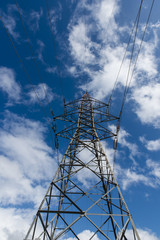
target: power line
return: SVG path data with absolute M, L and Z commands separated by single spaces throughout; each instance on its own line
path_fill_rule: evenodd
M 119 119 L 117 123 L 116 131 L 116 135 L 114 139 L 113 147 L 114 151 L 113 160 L 113 170 L 114 172 L 116 158 L 118 142 L 118 139 L 120 127 L 121 116 L 123 109 L 124 104 L 126 95 L 127 83 L 128 83 L 129 75 L 131 67 L 131 65 L 133 57 L 133 53 L 135 48 L 135 44 L 137 35 L 137 33 L 139 22 L 143 0 L 141 0 L 140 6 L 131 32 L 130 35 L 126 49 L 121 63 L 120 68 L 118 72 L 118 74 L 113 88 L 111 94 L 109 101 L 109 105 L 110 104 L 112 97 L 114 91 L 119 77 L 120 72 L 126 56 L 126 54 L 130 44 L 134 30 L 135 29 L 134 39 L 133 42 L 132 51 L 131 53 L 129 66 L 127 76 L 126 84 L 125 88 L 124 93 L 122 104 L 121 110 L 119 115 Z M 136 30 L 135 28 L 136 26 Z
M 134 65 L 130 79 L 129 81 L 129 74 L 127 78 L 125 90 L 122 104 L 120 114 L 119 116 L 121 117 L 124 106 L 126 99 L 127 93 L 128 93 L 132 78 L 133 78 L 133 73 L 134 73 L 137 62 L 140 52 L 140 50 L 141 50 L 145 35 L 147 28 L 150 18 L 153 7 L 155 0 L 152 0 L 152 2 L 148 16 L 145 27 L 142 37 L 139 49 L 137 55 Z
M 57 68 L 58 78 L 61 91 L 63 98 L 64 110 L 65 112 L 65 99 L 64 95 L 63 82 L 62 82 L 60 70 L 58 62 L 56 48 L 54 38 L 54 34 L 52 26 L 51 17 L 49 8 L 48 4 L 48 0 L 46 0 L 46 4 L 48 16 L 49 23 L 49 27 L 51 34 L 52 38 L 52 42 L 55 55 L 55 57 Z M 55 131 L 55 144 L 57 151 L 57 160 L 59 166 L 59 145 L 57 135 Z M 53 120 L 55 121 L 54 117 Z M 56 127 L 55 130 L 56 132 Z
M 56 62 L 57 68 L 58 76 L 60 87 L 62 93 L 64 106 L 65 106 L 65 99 L 64 94 L 63 83 L 60 75 L 61 75 L 59 66 L 57 56 L 56 48 L 55 44 L 54 35 L 52 24 L 50 12 L 48 2 L 48 0 L 46 0 L 46 4 L 48 16 L 49 24 L 49 28 L 51 33 L 53 46 L 54 51 L 55 55 Z
M 153 7 L 155 0 L 152 0 L 152 4 L 150 10 L 147 20 L 145 28 L 143 34 L 140 45 L 137 55 L 134 65 L 132 72 L 131 79 L 130 77 L 129 85 L 127 91 L 128 92 L 131 81 L 133 77 L 133 76 L 136 66 L 138 59 L 142 46 L 146 32 L 147 28 L 150 18 Z
M 143 0 L 141 0 L 141 2 L 136 18 L 130 34 L 128 42 L 126 47 L 125 52 L 123 56 L 119 70 L 114 84 L 111 94 L 109 99 L 108 104 L 110 104 L 112 99 L 113 93 L 115 90 L 115 88 L 117 84 L 120 73 L 125 59 L 127 52 L 128 49 L 132 38 L 132 35 L 136 25 L 138 17 L 139 17 L 141 11 L 141 7 Z
M 48 122 L 51 129 L 53 129 L 54 133 L 55 132 L 55 128 L 54 130 L 53 127 L 47 115 L 44 107 L 39 97 L 33 84 L 31 79 L 25 66 L 18 52 L 17 48 L 16 48 L 14 43 L 12 39 L 4 22 L 1 16 L 0 15 L 0 20 L 2 23 L 11 44 L 12 45 L 17 56 L 19 61 L 21 64 L 24 72 L 26 76 L 29 83 L 30 83 L 33 90 L 36 96 L 40 106 L 41 107 L 44 114 Z M 53 142 L 52 136 L 50 133 L 52 141 Z
M 131 54 L 130 59 L 128 71 L 127 76 L 125 87 L 124 92 L 123 101 L 122 99 L 122 104 L 119 117 L 121 117 L 121 116 L 123 109 L 126 99 L 126 97 L 128 90 L 129 84 L 128 86 L 130 72 L 132 63 L 133 57 L 135 46 L 137 35 L 138 28 L 140 17 L 141 10 L 142 6 L 143 0 L 142 0 L 140 5 L 140 9 L 137 21 L 135 33 L 133 43 Z
M 115 137 L 114 144 L 114 148 L 115 152 L 114 152 L 113 169 L 114 167 L 116 157 L 116 153 L 117 149 L 118 139 L 120 127 L 121 119 L 124 107 L 126 101 L 127 93 L 128 93 L 131 82 L 136 66 L 137 62 L 144 39 L 147 28 L 150 18 L 153 7 L 155 0 L 152 0 L 152 2 L 148 16 L 145 27 L 142 37 L 141 41 L 137 55 L 132 71 L 130 79 L 129 80 L 129 76 L 131 65 L 132 60 L 133 56 L 133 53 L 135 45 L 136 38 L 137 32 L 139 21 L 140 16 L 140 12 L 139 10 L 138 20 L 136 26 L 136 30 L 133 44 L 131 56 L 130 61 L 130 63 L 127 76 L 126 84 L 124 92 L 123 101 L 122 99 L 122 104 L 119 116 L 119 120 L 117 124 L 117 136 Z M 141 2 L 140 8 L 141 10 L 143 0 Z
M 27 41 L 29 45 L 30 51 L 35 65 L 37 73 L 38 73 L 39 78 L 42 83 L 42 86 L 47 100 L 50 110 L 50 111 L 53 115 L 53 111 L 50 104 L 48 97 L 47 92 L 44 86 L 43 80 L 39 70 L 38 65 L 35 58 L 32 46 L 31 45 L 29 37 L 27 33 L 26 28 L 24 24 L 24 23 L 21 12 L 20 11 L 17 1 L 18 0 L 14 0 L 16 4 L 17 10 L 19 14 L 22 26 L 27 39 Z

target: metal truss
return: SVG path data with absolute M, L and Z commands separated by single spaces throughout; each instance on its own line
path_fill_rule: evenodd
M 106 128 L 108 123 L 113 122 L 117 124 L 118 118 L 110 114 L 108 105 L 90 97 L 87 92 L 82 98 L 68 104 L 66 104 L 66 109 L 64 114 L 55 118 L 54 121 L 61 120 L 70 123 L 62 130 L 57 132 L 57 135 L 70 139 L 70 142 L 53 180 L 51 182 L 47 192 L 40 206 L 29 230 L 24 240 L 35 239 L 39 240 L 74 239 L 80 239 L 79 233 L 85 230 L 90 230 L 92 236 L 86 236 L 86 240 L 96 239 L 121 240 L 141 240 L 133 222 L 131 215 L 125 202 L 111 167 L 100 140 L 117 137 L 115 133 Z

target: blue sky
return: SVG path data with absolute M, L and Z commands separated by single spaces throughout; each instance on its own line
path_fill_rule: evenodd
M 63 113 L 63 94 L 66 102 L 81 97 L 87 89 L 90 95 L 107 103 L 112 90 L 126 48 L 130 33 L 138 11 L 140 0 L 116 0 L 82 1 L 70 0 L 54 1 L 48 0 L 48 4 L 51 18 L 53 38 L 50 29 L 46 5 L 47 1 L 18 1 L 19 10 L 21 14 L 25 28 L 24 30 L 15 1 L 1 0 L 0 5 L 0 15 L 23 63 L 23 68 L 1 22 L 0 23 L 0 91 L 1 97 L 0 106 L 1 110 L 0 131 L 0 223 L 1 240 L 15 239 L 19 240 L 23 238 L 53 176 L 57 167 L 57 158 L 56 151 L 52 144 L 49 122 L 52 118 L 49 103 L 55 115 Z M 160 125 L 160 44 L 159 40 L 160 34 L 160 21 L 159 16 L 160 2 L 156 0 L 153 8 L 152 13 L 130 86 L 122 117 L 115 171 L 116 176 L 141 238 L 146 240 L 150 239 L 155 240 L 160 239 L 159 217 L 160 211 Z M 119 114 L 129 66 L 133 36 L 112 97 L 112 110 L 115 115 Z M 152 1 L 144 0 L 142 8 L 135 46 L 133 60 L 135 60 L 141 41 L 142 36 Z M 59 154 L 61 159 L 68 143 L 60 140 Z M 112 161 L 112 149 L 108 147 L 107 142 L 103 142 L 107 154 Z M 85 234 L 90 234 L 86 231 L 79 233 L 82 240 L 85 239 Z M 38 102 L 42 102 L 43 108 Z

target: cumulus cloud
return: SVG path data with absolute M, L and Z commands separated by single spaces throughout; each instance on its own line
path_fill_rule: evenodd
M 56 157 L 56 153 L 46 144 L 45 139 L 46 127 L 40 122 L 18 116 L 9 112 L 5 112 L 5 120 L 1 120 L 0 137 L 0 159 L 1 163 L 0 174 L 1 178 L 0 179 L 1 188 L 0 195 L 1 202 L 0 217 L 1 226 L 0 224 L 1 240 L 7 240 L 11 239 L 20 240 L 24 238 L 32 221 L 33 216 L 35 213 L 35 209 L 37 209 L 46 192 L 46 189 L 54 174 L 57 168 Z
M 134 185 L 142 184 L 146 186 L 148 186 L 152 188 L 156 188 L 159 184 L 158 176 L 159 170 L 158 166 L 156 166 L 152 163 L 148 161 L 146 163 L 143 168 L 140 167 L 135 160 L 135 156 L 137 156 L 140 154 L 138 148 L 138 146 L 134 143 L 130 142 L 128 139 L 130 135 L 130 134 L 123 129 L 122 128 L 119 134 L 119 144 L 124 148 L 128 148 L 129 152 L 129 157 L 133 160 L 132 164 L 128 165 L 128 169 L 127 167 L 124 167 L 120 166 L 116 161 L 114 169 L 116 177 L 124 190 L 126 190 Z M 83 149 L 83 150 L 79 152 L 78 157 L 81 161 L 85 163 L 90 169 L 85 168 L 76 173 L 76 177 L 79 182 L 85 187 L 88 188 L 94 184 L 97 180 L 97 178 L 95 174 L 93 174 L 91 170 L 95 170 L 94 171 L 98 170 L 95 164 L 95 168 L 94 166 L 94 154 L 87 149 Z M 102 141 L 103 148 L 109 161 L 111 168 L 113 168 L 113 164 L 114 152 L 113 148 L 109 147 L 109 145 L 104 141 Z M 151 164 L 153 169 L 152 174 L 148 171 L 148 167 L 150 163 L 151 167 Z M 120 158 L 121 154 L 118 150 L 116 158 Z M 110 126 L 111 131 L 115 132 L 114 131 L 114 126 Z M 103 161 L 104 173 L 107 166 L 106 166 Z M 155 173 L 153 173 L 157 168 L 157 177 Z M 90 163 L 91 159 L 93 162 Z
M 139 233 L 140 239 L 151 240 L 159 240 L 159 239 L 151 230 L 147 229 L 143 230 L 144 229 L 137 229 L 138 233 Z M 133 231 L 131 230 L 127 230 L 127 231 L 126 235 L 128 240 L 133 240 Z
M 137 115 L 142 123 L 151 124 L 155 127 L 158 128 L 159 128 L 160 124 L 160 93 L 159 95 L 160 89 L 160 84 L 158 83 L 151 83 L 149 84 L 135 89 L 133 93 L 133 98 L 136 104 L 135 109 L 135 111 Z
M 140 183 L 151 187 L 156 188 L 156 185 L 154 181 L 149 176 L 149 174 L 145 175 L 141 169 L 141 172 L 136 169 L 136 170 L 124 168 L 123 169 L 120 165 L 116 164 L 115 169 L 115 173 L 117 177 L 118 181 L 119 182 L 120 182 L 123 189 L 123 190 L 127 190 L 130 187 L 134 185 L 140 184 Z
M 156 240 L 160 239 L 150 230 L 148 229 L 142 230 L 144 229 L 137 229 L 138 232 L 141 239 L 149 240 L 153 239 L 151 240 Z M 84 230 L 84 231 L 78 234 L 78 237 L 82 240 L 90 239 L 93 236 L 94 232 L 92 232 L 89 230 Z M 127 239 L 130 240 L 134 240 L 133 231 L 134 230 L 127 230 L 126 235 Z M 93 238 L 95 240 L 100 240 L 96 234 Z M 69 238 L 66 240 L 74 240 L 77 238 Z
M 75 60 L 76 60 L 78 64 L 84 64 L 82 63 L 90 64 L 94 63 L 95 57 L 90 48 L 94 46 L 93 45 L 91 42 L 91 41 L 87 35 L 87 29 L 84 23 L 80 20 L 79 20 L 78 24 L 72 27 L 72 30 L 69 36 L 69 40 L 71 48 L 71 53 Z
M 1 204 L 5 205 L 10 204 L 21 204 L 25 202 L 31 202 L 37 205 L 39 204 L 45 192 L 46 187 L 46 183 L 51 180 L 57 166 L 55 160 L 53 156 L 53 151 L 45 142 L 44 131 L 45 133 L 45 127 L 39 122 L 34 121 L 8 113 L 6 118 L 3 123 L 3 129 L 0 129 L 0 146 L 1 162 L 2 166 L 0 171 L 1 175 L 1 191 L 0 195 L 1 200 Z M 43 180 L 43 183 L 40 182 Z
M 86 89 L 94 96 L 99 99 L 103 99 L 109 96 L 112 90 L 120 68 L 122 60 L 127 44 L 124 40 L 124 35 L 129 37 L 130 29 L 126 25 L 121 26 L 117 19 L 120 13 L 120 1 L 102 1 L 92 1 L 92 3 L 88 1 L 78 3 L 74 14 L 68 26 L 69 33 L 68 40 L 70 53 L 74 62 L 68 68 L 69 73 L 76 77 L 82 74 L 85 74 L 86 82 L 79 82 L 78 87 L 86 91 Z M 159 128 L 160 124 L 159 108 L 160 104 L 159 97 L 160 88 L 159 83 L 156 82 L 158 78 L 158 69 L 159 59 L 156 54 L 156 50 L 159 45 L 159 40 L 158 32 L 159 22 L 149 25 L 146 33 L 133 76 L 132 71 L 139 48 L 141 42 L 142 32 L 145 30 L 143 20 L 139 25 L 134 51 L 133 60 L 130 73 L 128 74 L 129 66 L 129 62 L 131 54 L 131 45 L 133 42 L 133 38 L 126 52 L 126 57 L 123 63 L 118 79 L 118 83 L 116 86 L 116 91 L 123 91 L 128 75 L 130 81 L 132 75 L 130 97 L 135 103 L 134 111 L 143 124 L 149 124 Z
M 29 101 L 25 99 L 22 99 L 22 91 L 21 86 L 16 79 L 16 75 L 13 69 L 12 69 L 5 67 L 0 67 L 0 90 L 5 94 L 7 94 L 8 100 L 7 104 L 10 105 L 17 103 L 21 103 L 25 104 L 32 103 L 32 104 L 36 103 L 40 101 L 43 101 L 43 104 L 47 104 L 53 100 L 55 96 L 55 94 L 53 94 L 52 89 L 45 83 L 41 83 L 37 85 L 34 85 L 34 91 L 31 87 L 30 89 L 26 94 L 26 95 L 29 99 Z
M 124 168 L 122 167 L 118 164 L 115 165 L 115 173 L 116 177 L 124 190 L 126 190 L 130 187 L 134 185 L 141 184 L 143 184 L 149 187 L 154 188 L 158 188 L 160 185 L 160 163 L 152 160 L 150 159 L 148 159 L 144 165 L 143 168 L 138 167 L 130 168 Z
M 98 3 L 96 1 L 96 6 L 93 10 L 92 14 L 94 15 L 92 16 L 96 16 L 96 20 L 97 20 L 101 29 L 100 38 L 101 36 L 102 41 L 107 41 L 105 42 L 111 41 L 113 42 L 117 40 L 117 34 L 114 33 L 117 32 L 117 28 L 118 28 L 117 24 L 115 20 L 115 16 L 119 13 L 119 8 L 118 1 L 116 0 L 113 1 L 111 0 L 107 1 L 102 1 Z
M 141 50 L 136 67 L 136 69 L 137 73 L 142 75 L 143 74 L 145 75 L 145 79 L 147 77 L 150 79 L 156 76 L 158 72 L 158 66 L 156 57 L 155 52 L 158 45 L 157 38 L 157 37 L 155 34 L 152 39 L 150 41 L 146 42 L 144 40 Z M 138 38 L 138 42 L 140 41 Z M 149 30 L 152 31 L 152 29 Z
M 98 234 L 95 234 L 95 233 L 89 230 L 86 230 L 82 231 L 82 232 L 78 234 L 78 238 L 82 240 L 86 240 L 91 238 L 94 234 L 96 235 L 91 239 L 96 240 L 100 240 L 97 235 Z M 76 238 L 69 238 L 66 240 L 76 240 Z
M 120 8 L 119 1 L 105 1 L 103 0 L 98 2 L 94 1 L 92 3 L 86 2 L 79 3 L 72 20 L 69 25 L 69 38 L 68 38 L 70 49 L 70 53 L 74 60 L 74 65 L 68 68 L 69 72 L 75 76 L 76 76 L 76 69 L 78 75 L 82 72 L 78 70 L 83 68 L 83 73 L 87 74 L 89 78 L 89 82 L 86 84 L 81 84 L 80 87 L 85 90 L 86 89 L 99 99 L 105 98 L 111 91 L 117 76 L 126 47 L 126 43 L 122 43 L 121 38 L 124 34 L 128 36 L 129 29 L 125 26 L 120 26 L 115 17 L 120 13 Z M 156 33 L 149 42 L 144 42 L 136 69 L 135 79 L 134 75 L 130 86 L 136 86 L 143 73 L 148 77 L 154 77 L 157 73 L 157 63 L 155 54 L 155 50 L 158 43 Z M 119 86 L 124 86 L 126 82 L 129 65 L 130 49 L 128 49 L 126 53 L 126 57 L 118 79 Z M 135 54 L 137 53 L 141 41 L 138 35 L 136 43 Z M 156 31 L 153 25 L 150 29 Z
M 0 219 L 1 225 L 0 223 L 1 240 L 8 240 L 12 239 L 13 240 L 22 240 L 25 236 L 25 234 L 28 230 L 28 228 L 32 219 L 33 211 L 32 209 L 20 209 L 14 208 L 8 207 L 10 208 L 0 208 Z
M 83 89 L 87 88 L 94 96 L 99 99 L 103 99 L 110 94 L 113 88 L 116 77 L 117 77 L 118 69 L 121 63 L 121 57 L 124 51 L 124 47 L 122 46 L 118 46 L 113 49 L 109 46 L 105 46 L 107 47 L 104 49 L 100 49 L 99 52 L 101 57 L 100 58 L 102 59 L 95 59 L 95 61 L 100 63 L 99 64 L 101 65 L 99 71 L 94 70 L 88 68 L 86 72 L 92 80 L 85 85 L 84 85 L 79 86 Z M 128 61 L 127 59 L 124 63 L 123 68 L 119 76 L 119 83 L 121 86 L 125 85 L 126 77 L 127 75 Z
M 128 148 L 129 152 L 130 152 L 129 154 L 129 158 L 131 158 L 134 162 L 134 157 L 139 155 L 139 152 L 138 147 L 136 143 L 130 142 L 129 137 L 131 136 L 130 133 L 128 133 L 125 129 L 121 127 L 119 132 L 118 139 L 118 143 L 124 148 Z M 116 132 L 116 129 L 114 125 L 110 125 L 109 128 L 110 128 L 112 132 Z
M 108 160 L 111 167 L 113 170 L 114 164 L 114 151 L 113 147 L 109 147 L 109 144 L 105 141 L 101 141 L 101 143 L 103 147 L 105 153 L 107 157 L 107 161 Z
M 87 89 L 92 92 L 93 95 L 100 99 L 101 99 L 108 95 L 113 87 L 117 72 L 121 62 L 121 57 L 124 51 L 125 45 L 122 44 L 118 46 L 116 43 L 118 36 L 116 32 L 118 26 L 115 21 L 115 16 L 119 11 L 118 1 L 99 1 L 98 3 L 93 1 L 92 4 L 86 2 L 79 4 L 73 20 L 69 26 L 69 41 L 71 54 L 75 61 L 76 66 L 82 69 L 89 76 L 90 80 L 88 84 L 79 86 L 83 89 Z M 126 74 L 123 69 L 120 79 L 124 84 Z M 74 65 L 68 70 L 75 75 L 75 67 Z M 87 14 L 83 16 L 77 13 L 81 13 L 82 9 L 86 10 Z M 124 69 L 128 66 L 126 60 Z M 74 73 L 73 70 L 73 66 L 74 68 Z M 108 13 L 106 16 L 106 12 Z M 92 39 L 96 38 L 96 40 Z
M 51 102 L 54 98 L 55 97 L 53 93 L 51 88 L 46 84 L 45 83 L 41 83 L 37 85 L 32 86 L 34 87 L 34 91 L 32 88 L 27 94 L 29 98 L 30 103 L 35 103 L 39 102 L 39 100 L 43 102 L 43 104 L 48 104 L 48 102 Z
M 83 169 L 76 173 L 76 177 L 80 183 L 82 183 L 84 187 L 89 188 L 97 179 L 95 174 L 91 171 L 92 169 L 95 170 L 95 167 L 93 167 L 93 163 L 90 163 L 91 160 L 94 160 L 94 154 L 86 148 L 81 151 L 80 151 L 78 155 L 77 155 L 80 160 L 88 166 L 88 167 L 89 168 L 85 167 Z
M 152 140 L 148 140 L 144 137 L 140 137 L 140 141 L 144 144 L 147 149 L 147 150 L 152 151 L 159 151 L 160 149 L 160 139 Z
M 77 154 L 77 156 L 80 160 L 81 162 L 86 164 L 86 167 L 76 173 L 76 177 L 79 182 L 86 188 L 89 188 L 94 185 L 97 180 L 98 182 L 98 178 L 96 174 L 92 172 L 92 170 L 98 173 L 99 175 L 99 168 L 97 168 L 97 162 L 94 161 L 97 160 L 94 153 L 93 154 L 92 149 L 90 150 L 86 149 L 88 148 L 83 148 L 85 149 L 80 150 L 79 154 Z M 113 168 L 113 160 L 114 150 L 108 146 L 108 144 L 104 141 L 102 141 L 103 148 L 106 154 L 108 160 L 110 164 L 111 168 Z M 102 157 L 103 172 L 107 172 L 106 171 L 107 168 L 105 159 Z M 91 144 L 90 147 L 93 147 Z
M 150 169 L 150 175 L 152 175 L 158 179 L 160 184 L 160 163 L 158 162 L 156 162 L 150 159 L 148 159 L 146 163 L 148 168 Z
M 0 89 L 5 93 L 8 95 L 8 99 L 9 103 L 16 102 L 18 102 L 20 100 L 21 94 L 21 89 L 20 84 L 18 84 L 15 77 L 15 73 L 14 70 L 6 67 L 0 67 Z
M 137 144 L 133 143 L 132 143 L 126 138 L 130 136 L 130 134 L 125 130 L 121 128 L 119 134 L 119 142 L 123 147 L 127 147 L 130 151 L 130 155 L 129 156 L 133 159 L 134 157 L 139 155 L 138 147 Z

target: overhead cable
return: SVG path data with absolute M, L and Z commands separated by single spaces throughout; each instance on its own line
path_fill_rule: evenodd
M 2 23 L 11 44 L 12 45 L 17 56 L 19 61 L 21 64 L 24 72 L 26 76 L 29 83 L 30 83 L 33 90 L 36 96 L 40 106 L 41 107 L 44 114 L 48 122 L 50 127 L 53 129 L 53 127 L 47 115 L 44 107 L 42 102 L 41 101 L 37 93 L 34 85 L 33 84 L 29 74 L 28 73 L 28 72 L 21 58 L 15 45 L 5 24 L 1 16 L 0 15 L 0 20 Z
M 131 69 L 131 65 L 133 57 L 134 49 L 135 49 L 135 45 L 137 34 L 138 27 L 139 23 L 141 10 L 142 6 L 143 0 L 141 0 L 141 2 L 136 20 L 135 22 L 136 24 L 136 28 L 133 43 L 132 49 L 129 66 L 126 83 L 124 91 L 124 93 L 121 108 L 119 116 L 119 120 L 117 124 L 117 134 L 114 140 L 114 147 L 115 153 L 114 151 L 113 169 L 114 169 L 116 154 L 117 147 L 118 141 L 118 137 L 120 128 L 120 124 L 123 111 L 127 95 L 133 76 L 136 66 L 137 61 L 141 50 L 147 28 L 150 18 L 153 7 L 155 0 L 152 0 L 152 2 L 149 13 L 146 23 L 144 31 L 142 37 L 140 45 L 138 51 L 137 55 L 132 71 L 130 79 L 129 78 Z M 127 48 L 123 58 L 121 66 L 120 65 L 120 71 L 128 48 L 129 43 L 127 46 Z M 113 93 L 115 86 L 117 82 L 117 78 L 116 81 L 116 82 L 112 91 L 112 92 Z M 119 72 L 120 72 L 119 70 L 118 75 L 119 77 Z M 129 38 L 129 42 L 130 44 L 130 40 Z M 111 93 L 111 97 L 112 97 L 112 95 Z M 135 23 L 134 25 L 135 28 Z M 109 99 L 111 100 L 111 98 Z M 132 36 L 132 33 L 131 34 Z
M 116 146 L 114 149 L 115 150 L 113 164 L 113 167 L 115 163 L 116 153 L 118 141 L 119 132 L 120 128 L 121 119 L 124 107 L 126 101 L 127 93 L 128 93 L 131 82 L 136 66 L 137 61 L 140 53 L 141 47 L 142 49 L 142 44 L 144 40 L 145 35 L 150 18 L 152 11 L 155 0 L 152 0 L 152 2 L 148 16 L 145 27 L 142 37 L 140 45 L 138 51 L 137 55 L 132 71 L 130 79 L 129 78 L 130 66 L 129 67 L 126 83 L 126 84 L 124 92 L 123 101 L 122 99 L 122 104 L 119 116 L 119 120 L 117 124 L 117 135 L 114 140 L 114 146 Z M 135 45 L 135 39 L 137 34 L 136 32 L 134 40 L 134 44 L 133 46 L 130 60 L 130 64 L 132 64 L 131 63 L 133 56 L 134 45 Z M 139 19 L 136 26 L 137 29 L 138 27 L 138 25 Z M 140 19 L 140 15 L 139 13 L 139 17 Z M 142 0 L 141 3 L 143 2 Z M 136 31 L 137 33 L 137 30 Z
M 55 55 L 55 57 L 57 68 L 58 77 L 61 91 L 63 98 L 63 102 L 65 107 L 65 102 L 64 91 L 63 84 L 61 76 L 61 74 L 59 66 L 57 57 L 57 53 L 55 44 L 54 33 L 52 23 L 50 11 L 48 3 L 48 0 L 46 0 L 47 14 L 48 14 L 49 28 L 51 33 L 53 46 L 54 51 Z
M 142 46 L 146 32 L 150 18 L 153 7 L 155 0 L 153 0 L 152 3 L 149 14 L 147 20 L 145 28 L 143 34 L 140 45 L 138 51 L 137 55 L 133 68 L 131 76 L 128 87 L 127 92 L 128 92 L 131 81 L 133 77 L 133 76 L 136 66 L 138 59 Z
M 124 92 L 122 103 L 122 104 L 119 116 L 121 118 L 122 113 L 125 101 L 126 101 L 126 97 L 128 90 L 129 85 L 128 82 L 129 84 L 129 79 L 131 68 L 133 57 L 134 52 L 135 48 L 136 38 L 137 38 L 137 34 L 139 23 L 141 10 L 142 6 L 143 0 L 142 0 L 140 5 L 140 9 L 136 25 L 136 28 L 134 37 L 132 49 L 129 63 L 129 67 L 128 69 L 126 82 Z
M 24 23 L 21 12 L 18 5 L 17 0 L 14 0 L 16 4 L 17 10 L 19 14 L 22 26 L 27 40 L 30 50 L 32 56 L 36 69 L 37 72 L 40 80 L 42 84 L 43 89 L 45 94 L 45 96 L 47 100 L 48 106 L 49 104 L 50 111 L 52 114 L 53 116 L 53 111 L 50 104 L 48 97 L 47 92 L 45 88 L 43 79 L 40 73 L 39 68 L 34 55 L 33 49 L 31 45 L 29 37 L 25 26 Z
M 140 45 L 138 51 L 137 55 L 133 68 L 130 79 L 129 78 L 129 73 L 127 77 L 126 85 L 124 93 L 124 95 L 121 108 L 120 113 L 119 117 L 120 116 L 121 117 L 124 106 L 126 99 L 127 93 L 128 93 L 132 78 L 133 78 L 133 75 L 136 67 L 137 61 L 140 53 L 140 49 L 141 50 L 144 39 L 148 25 L 150 18 L 153 7 L 155 0 L 152 0 L 152 2 L 148 16 L 145 27 L 142 37 Z
M 113 93 L 115 90 L 118 80 L 123 64 L 126 57 L 127 51 L 129 47 L 132 37 L 137 21 L 140 15 L 142 3 L 143 3 L 143 0 L 141 0 L 141 2 L 136 18 L 130 34 L 126 48 L 123 56 L 119 70 L 115 81 L 114 84 L 111 94 L 109 99 L 108 104 L 110 104 L 112 99 Z

